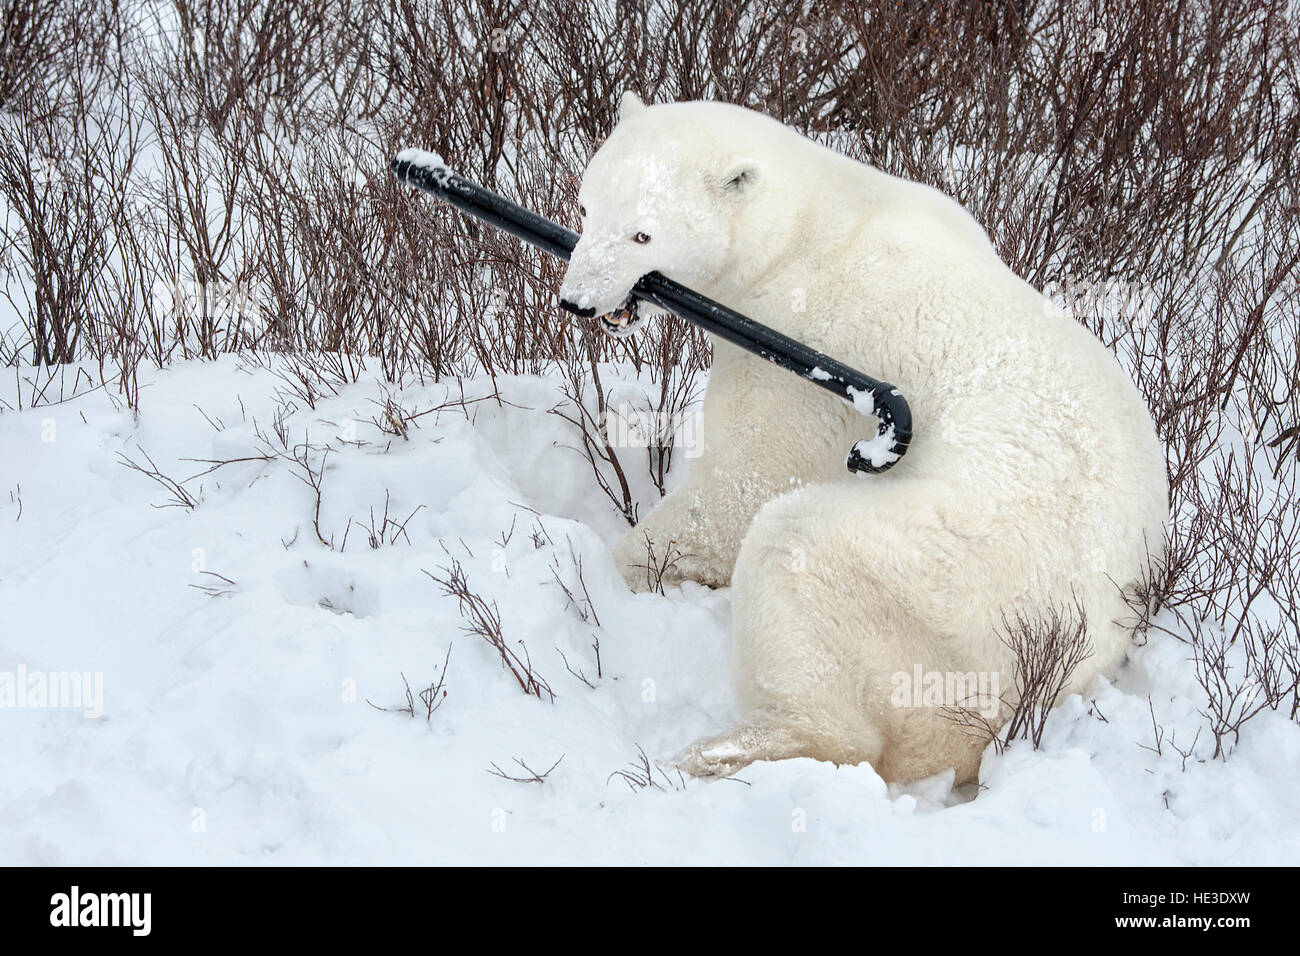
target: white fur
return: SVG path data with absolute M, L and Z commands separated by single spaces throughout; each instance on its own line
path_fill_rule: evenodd
M 888 780 L 912 780 L 952 766 L 961 781 L 976 775 L 982 746 L 935 707 L 896 707 L 890 702 L 895 674 L 993 671 L 1004 695 L 1014 690 L 1014 662 L 998 636 L 1005 614 L 1037 618 L 1083 605 L 1095 654 L 1074 672 L 1070 692 L 1119 666 L 1130 638 L 1120 586 L 1132 584 L 1161 545 L 1168 504 L 1163 455 L 1142 399 L 1110 351 L 1001 263 L 976 220 L 942 193 L 847 159 L 752 111 L 707 101 L 644 107 L 625 98 L 620 122 L 590 163 L 579 193 L 588 215 L 561 294 L 600 313 L 616 308 L 639 276 L 654 269 L 901 389 L 913 410 L 915 438 L 903 462 L 879 476 L 854 476 L 844 468 L 847 450 L 876 426 L 826 391 L 715 339 L 715 359 L 703 408 L 703 451 L 682 487 L 667 496 L 615 549 L 633 587 L 645 584 L 646 534 L 661 554 L 671 541 L 686 555 L 667 576 L 734 588 L 734 684 L 746 718 L 742 725 L 687 749 L 680 762 L 697 774 L 730 773 L 754 760 L 806 756 L 849 763 L 868 761 Z

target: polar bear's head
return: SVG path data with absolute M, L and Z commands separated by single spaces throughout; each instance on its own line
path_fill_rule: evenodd
M 738 211 L 751 200 L 760 180 L 760 163 L 739 155 L 712 129 L 681 114 L 679 106 L 647 107 L 632 93 L 623 94 L 617 126 L 590 161 L 578 194 L 583 231 L 573 252 L 560 292 L 561 306 L 579 315 L 602 317 L 605 329 L 615 335 L 631 333 L 645 316 L 662 310 L 630 299 L 630 291 L 641 276 L 654 271 L 706 293 L 725 269 Z

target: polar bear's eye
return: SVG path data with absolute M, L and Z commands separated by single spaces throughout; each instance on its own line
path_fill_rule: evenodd
M 581 205 L 580 204 L 579 209 L 580 216 L 584 218 L 586 217 L 587 213 L 585 206 Z
M 633 240 L 639 244 L 645 244 L 649 242 L 651 238 L 646 232 L 639 232 L 634 235 Z

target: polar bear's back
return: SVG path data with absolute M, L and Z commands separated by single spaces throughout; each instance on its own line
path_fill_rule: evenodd
M 974 254 L 962 240 L 942 242 L 931 229 L 900 229 L 880 243 L 881 271 L 891 279 L 873 286 L 872 300 L 881 312 L 883 375 L 893 375 L 916 395 L 917 448 L 924 445 L 927 428 L 955 459 L 994 481 L 1009 496 L 1041 495 L 1059 511 L 1088 516 L 1094 525 L 1112 524 L 1111 534 L 1142 528 L 1155 535 L 1166 510 L 1163 452 L 1145 401 L 1117 357 L 1072 316 L 1059 309 L 992 255 Z

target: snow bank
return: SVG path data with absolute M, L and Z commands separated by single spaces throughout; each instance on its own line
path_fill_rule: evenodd
M 1163 634 L 1136 648 L 1120 676 L 1070 700 L 1050 720 L 1044 749 L 986 753 L 981 789 L 957 794 L 943 776 L 907 788 L 887 787 L 868 766 L 839 768 L 806 760 L 754 765 L 736 781 L 692 782 L 656 771 L 646 786 L 639 755 L 665 756 L 735 717 L 727 682 L 729 594 L 696 587 L 639 597 L 626 591 L 608 556 L 622 522 L 594 485 L 567 423 L 546 411 L 562 400 L 557 383 L 540 377 L 503 380 L 500 405 L 485 382 L 467 382 L 465 403 L 447 386 L 409 387 L 392 392 L 412 418 L 407 441 L 378 427 L 385 387 L 369 378 L 312 408 L 290 400 L 275 373 L 228 360 L 180 365 L 147 381 L 138 424 L 101 390 L 60 405 L 0 416 L 0 672 L 102 674 L 102 717 L 71 707 L 3 707 L 0 722 L 9 766 L 0 780 L 0 861 L 7 864 L 246 863 L 1284 863 L 1300 852 L 1293 796 L 1300 762 L 1300 728 L 1269 712 L 1250 723 L 1228 762 L 1209 761 L 1205 732 L 1187 761 L 1166 742 L 1156 754 L 1152 718 L 1186 750 L 1203 722 L 1186 646 Z M 435 582 L 454 561 L 483 601 L 496 603 L 506 641 L 550 684 L 555 702 L 525 695 Z M 117 457 L 143 464 L 146 451 L 162 474 L 181 479 L 241 457 L 185 484 L 198 506 L 161 508 L 169 493 Z M 418 694 L 437 680 L 449 649 L 444 700 L 428 720 Z M 308 474 L 324 462 L 319 521 Z M 543 783 L 509 782 L 490 770 L 523 777 L 555 765 Z M 409 682 L 416 715 L 403 712 Z

